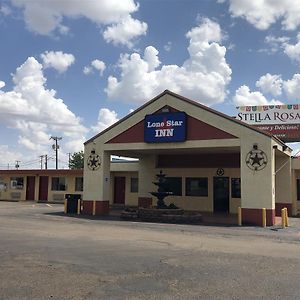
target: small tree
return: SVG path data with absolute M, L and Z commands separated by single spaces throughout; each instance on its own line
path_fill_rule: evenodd
M 69 166 L 70 169 L 83 169 L 84 165 L 84 152 L 82 151 L 77 152 L 73 153 L 70 159 Z

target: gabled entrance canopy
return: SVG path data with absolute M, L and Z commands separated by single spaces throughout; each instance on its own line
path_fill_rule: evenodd
M 139 199 L 150 198 L 149 188 L 159 168 L 170 169 L 181 169 L 183 174 L 187 170 L 209 170 L 211 175 L 218 168 L 228 168 L 228 170 L 237 170 L 237 176 L 241 178 L 242 188 L 241 203 L 245 216 L 249 215 L 251 220 L 252 214 L 263 207 L 267 209 L 269 223 L 273 223 L 275 204 L 275 149 L 285 157 L 290 157 L 290 149 L 279 139 L 228 116 L 198 103 L 166 90 L 162 93 L 110 127 L 85 142 L 84 195 L 84 200 L 110 201 L 111 195 L 110 155 L 115 155 L 139 158 L 139 188 L 138 195 Z M 180 136 L 176 137 L 177 131 Z

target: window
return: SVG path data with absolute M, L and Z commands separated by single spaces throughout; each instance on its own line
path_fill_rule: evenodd
M 10 180 L 11 185 L 11 189 L 23 189 L 24 183 L 23 184 L 24 180 L 23 177 L 11 177 Z
M 186 178 L 186 196 L 198 196 L 207 197 L 208 195 L 208 178 L 195 178 L 189 177 L 191 178 Z
M 75 180 L 75 191 L 83 191 L 83 177 L 76 177 Z
M 53 177 L 52 180 L 52 190 L 55 191 L 65 191 L 66 189 L 66 181 L 65 177 Z
M 164 184 L 165 191 L 172 192 L 174 196 L 182 196 L 182 178 L 180 177 L 165 177 L 166 180 Z
M 300 201 L 300 179 L 297 179 L 297 200 Z
M 138 178 L 133 178 L 132 176 L 131 181 L 131 187 L 130 192 L 133 193 L 137 193 L 138 191 Z
M 231 197 L 234 198 L 241 198 L 241 182 L 240 178 L 231 178 Z

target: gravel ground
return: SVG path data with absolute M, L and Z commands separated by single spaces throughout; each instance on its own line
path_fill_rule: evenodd
M 155 224 L 130 222 L 68 216 L 62 215 L 63 205 L 0 202 L 0 299 L 226 299 L 300 299 L 300 219 L 290 219 L 291 226 L 285 230 L 278 227 L 265 228 L 251 227 L 232 227 L 189 225 Z

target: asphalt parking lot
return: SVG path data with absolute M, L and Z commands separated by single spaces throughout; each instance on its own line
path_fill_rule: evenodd
M 285 230 L 278 227 L 267 228 L 249 227 L 232 227 L 189 225 L 156 224 L 129 222 L 62 215 L 63 205 L 48 204 L 0 202 L 0 299 L 226 299 L 300 299 L 300 219 L 290 219 L 291 226 Z

